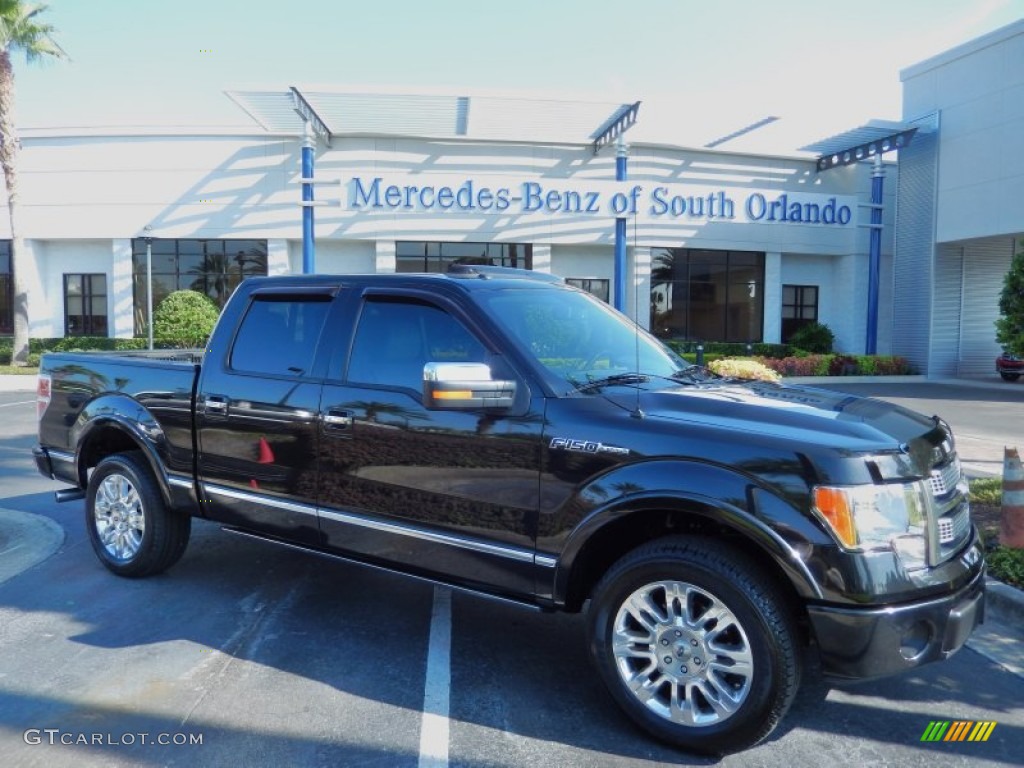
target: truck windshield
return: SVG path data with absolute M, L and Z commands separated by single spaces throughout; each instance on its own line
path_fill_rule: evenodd
M 638 378 L 622 376 L 629 373 L 655 377 L 672 377 L 691 366 L 641 328 L 637 329 L 631 321 L 591 295 L 577 289 L 518 288 L 508 290 L 479 293 L 478 300 L 492 316 L 497 317 L 525 351 L 556 376 L 578 389 L 588 389 L 597 382 L 632 383 Z

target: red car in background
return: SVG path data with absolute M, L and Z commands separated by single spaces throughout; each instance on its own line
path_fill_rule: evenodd
M 1024 358 L 1022 358 L 1005 352 L 996 358 L 996 369 L 1003 379 L 1007 381 L 1016 381 L 1024 372 Z

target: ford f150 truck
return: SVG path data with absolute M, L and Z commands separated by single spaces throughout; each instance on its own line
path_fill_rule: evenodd
M 947 423 L 878 401 L 796 386 L 723 379 L 686 363 L 606 304 L 549 276 L 467 266 L 447 275 L 295 276 L 247 279 L 229 301 L 204 351 L 177 360 L 102 353 L 44 355 L 39 380 L 39 471 L 71 486 L 58 499 L 85 498 L 85 522 L 96 556 L 116 575 L 139 578 L 163 571 L 183 557 L 193 516 L 215 521 L 229 531 L 387 569 L 541 609 L 587 612 L 587 644 L 600 677 L 621 708 L 649 733 L 690 751 L 722 754 L 764 739 L 790 707 L 807 657 L 832 679 L 871 679 L 951 656 L 983 618 L 985 566 L 954 441 Z

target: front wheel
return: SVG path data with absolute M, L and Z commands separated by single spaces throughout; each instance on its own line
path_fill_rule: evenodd
M 999 375 L 1006 381 L 1015 381 L 1019 379 L 1021 374 L 1012 372 L 1008 372 L 1002 371 Z
M 614 699 L 636 723 L 656 737 L 695 753 L 716 754 L 741 750 L 764 740 L 788 710 L 799 684 L 797 636 L 791 613 L 768 577 L 733 550 L 709 539 L 674 537 L 654 541 L 626 555 L 609 570 L 594 591 L 588 618 L 589 643 L 593 660 Z
M 85 521 L 91 544 L 99 560 L 115 574 L 128 577 L 144 577 L 162 572 L 175 563 L 184 553 L 190 536 L 191 520 L 190 515 L 168 511 L 150 469 L 139 453 L 113 455 L 102 460 L 91 473 L 86 499 Z

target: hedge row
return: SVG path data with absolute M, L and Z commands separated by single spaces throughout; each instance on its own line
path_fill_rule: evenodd
M 664 342 L 676 352 L 684 357 L 696 354 L 698 345 L 702 346 L 706 362 L 712 354 L 721 357 L 764 357 L 780 359 L 801 354 L 799 350 L 787 344 L 705 342 L 674 340 Z
M 863 376 L 906 375 L 917 373 L 906 358 L 895 356 L 877 356 L 830 354 L 828 355 L 810 355 L 803 357 L 787 357 L 781 359 L 759 358 L 760 362 L 784 376 L 834 376 L 857 375 Z
M 30 365 L 38 365 L 39 357 L 43 352 L 58 351 L 62 352 L 73 351 L 117 351 L 145 349 L 147 345 L 147 340 L 139 338 L 119 338 L 78 336 L 76 337 L 46 338 L 31 338 L 29 346 L 30 353 L 28 361 Z M 10 339 L 0 339 L 0 365 L 9 365 L 11 361 L 13 346 Z

